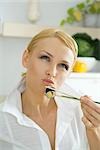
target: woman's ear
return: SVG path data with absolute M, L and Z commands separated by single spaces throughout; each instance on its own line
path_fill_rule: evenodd
M 29 67 L 28 66 L 29 60 L 30 55 L 28 50 L 25 50 L 22 57 L 22 63 L 25 68 Z

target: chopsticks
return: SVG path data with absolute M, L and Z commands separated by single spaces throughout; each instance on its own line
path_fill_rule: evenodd
M 70 95 L 66 93 L 59 90 L 56 90 L 55 88 L 48 86 L 46 88 L 47 91 L 55 92 L 55 95 L 53 96 L 58 96 L 59 97 L 73 99 L 79 101 L 80 101 L 80 98 L 73 96 Z M 100 102 L 94 101 L 95 103 L 100 104 Z

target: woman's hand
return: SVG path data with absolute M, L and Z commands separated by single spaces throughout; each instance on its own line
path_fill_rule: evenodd
M 81 105 L 83 113 L 83 117 L 82 120 L 86 128 L 86 132 L 90 148 L 90 150 L 99 150 L 100 148 L 100 105 L 93 102 L 90 97 L 86 96 L 82 96 L 81 99 Z

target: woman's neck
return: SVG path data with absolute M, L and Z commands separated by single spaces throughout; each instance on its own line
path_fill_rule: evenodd
M 51 100 L 49 99 L 44 95 L 38 95 L 37 93 L 37 95 L 27 91 L 24 91 L 22 94 L 22 109 L 23 113 L 27 114 L 27 115 L 31 116 L 35 115 L 36 117 L 36 115 L 40 117 L 41 117 L 45 116 L 43 115 L 46 114 L 48 115 L 53 109 L 54 108 L 56 107 L 56 104 L 54 100 L 52 98 Z

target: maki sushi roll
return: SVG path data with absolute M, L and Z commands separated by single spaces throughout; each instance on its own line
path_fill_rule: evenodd
M 51 87 L 46 87 L 45 93 L 48 98 L 50 99 L 54 98 L 56 94 L 54 89 L 50 88 Z

